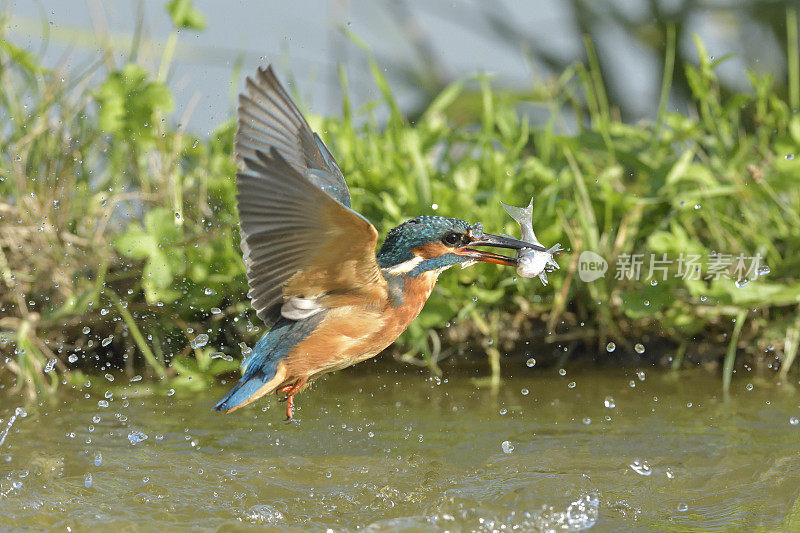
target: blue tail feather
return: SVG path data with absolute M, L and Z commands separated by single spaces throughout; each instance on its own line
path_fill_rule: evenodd
M 277 367 L 277 360 L 271 366 L 270 371 L 249 377 L 245 376 L 241 378 L 238 382 L 213 408 L 218 411 L 226 411 L 236 407 L 244 403 L 257 392 L 267 382 L 274 377 Z
M 279 362 L 300 342 L 313 332 L 326 313 L 320 313 L 306 319 L 295 321 L 282 318 L 259 340 L 243 364 L 243 376 L 236 384 L 213 408 L 219 411 L 227 411 L 245 403 L 267 383 L 275 377 Z

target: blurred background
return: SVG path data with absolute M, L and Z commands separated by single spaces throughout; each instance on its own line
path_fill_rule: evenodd
M 356 106 L 378 97 L 361 42 L 373 53 L 389 81 L 405 114 L 413 116 L 449 83 L 481 71 L 496 77 L 493 85 L 523 92 L 564 72 L 566 66 L 586 59 L 586 38 L 595 46 L 611 105 L 628 121 L 656 117 L 669 26 L 676 28 L 675 64 L 698 61 L 693 35 L 699 36 L 715 61 L 732 54 L 717 70 L 723 90 L 735 91 L 750 88 L 745 72 L 774 73 L 779 90 L 785 90 L 786 60 L 785 16 L 789 0 L 542 0 L 481 2 L 477 0 L 426 1 L 320 0 L 304 3 L 300 10 L 291 2 L 197 0 L 195 7 L 203 15 L 202 30 L 182 29 L 176 43 L 171 38 L 173 27 L 161 0 L 99 1 L 24 0 L 2 2 L 6 31 L 11 41 L 31 51 L 44 52 L 44 64 L 80 71 L 99 59 L 122 66 L 136 49 L 139 61 L 156 73 L 167 47 L 175 46 L 168 81 L 175 97 L 176 117 L 188 118 L 188 128 L 196 133 L 208 132 L 232 115 L 234 98 L 246 74 L 267 63 L 276 64 L 281 75 L 295 80 L 302 102 L 315 113 L 326 115 L 340 112 L 342 95 L 337 65 L 342 64 L 350 80 L 351 95 Z M 677 68 L 672 86 L 670 110 L 685 111 L 689 91 L 683 69 Z

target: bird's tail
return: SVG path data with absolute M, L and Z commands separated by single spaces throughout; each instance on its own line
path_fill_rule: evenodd
M 214 407 L 215 410 L 229 413 L 254 401 L 278 388 L 286 380 L 286 370 L 285 365 L 279 362 L 275 367 L 275 371 L 271 378 L 267 377 L 264 372 L 259 372 L 254 375 L 245 374 L 237 383 Z

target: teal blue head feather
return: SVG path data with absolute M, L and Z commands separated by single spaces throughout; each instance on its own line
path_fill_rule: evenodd
M 419 257 L 414 250 L 427 245 L 442 243 L 447 249 L 465 245 L 469 240 L 469 233 L 473 226 L 460 219 L 426 215 L 413 218 L 392 229 L 387 236 L 377 255 L 378 263 L 381 268 L 391 268 L 412 261 Z M 436 257 L 428 257 L 414 265 L 414 269 L 407 272 L 413 275 L 429 270 L 433 270 L 468 261 L 468 258 L 451 253 L 444 253 Z M 448 251 L 442 247 L 443 252 Z

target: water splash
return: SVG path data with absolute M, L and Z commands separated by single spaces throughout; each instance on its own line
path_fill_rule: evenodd
M 599 516 L 599 498 L 595 493 L 590 493 L 580 497 L 569 505 L 565 511 L 557 511 L 549 506 L 543 507 L 541 515 L 539 517 L 537 530 L 546 531 L 581 531 L 589 529 L 595 525 Z
M 7 423 L 6 426 L 0 434 L 0 445 L 3 444 L 9 432 L 17 418 L 24 418 L 27 416 L 27 412 L 21 407 L 17 407 Z
M 641 462 L 638 460 L 636 460 L 628 466 L 637 473 L 643 476 L 650 476 L 652 473 L 652 469 L 647 461 Z
M 282 521 L 284 517 L 280 511 L 268 505 L 256 505 L 249 508 L 244 514 L 244 521 L 257 524 L 276 524 Z

